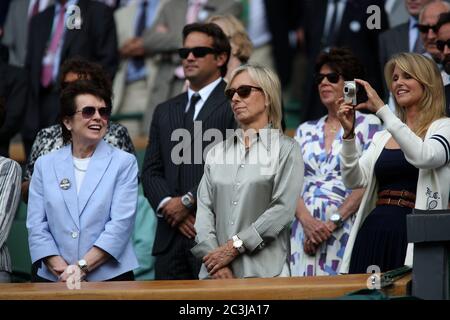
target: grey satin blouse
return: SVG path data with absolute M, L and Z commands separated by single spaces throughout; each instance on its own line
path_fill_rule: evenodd
M 290 227 L 295 215 L 296 204 L 303 182 L 304 167 L 299 145 L 295 140 L 284 135 L 274 129 L 261 129 L 258 135 L 254 135 L 251 139 L 250 147 L 246 150 L 243 140 L 242 131 L 238 129 L 235 134 L 212 148 L 206 158 L 204 174 L 199 186 L 197 197 L 198 204 L 195 226 L 197 233 L 196 239 L 197 245 L 191 250 L 195 256 L 202 258 L 212 250 L 226 243 L 236 233 L 242 241 L 246 250 L 230 264 L 236 278 L 255 277 L 274 277 L 279 275 L 288 262 L 290 234 Z M 206 268 L 203 264 L 199 275 L 200 279 L 209 277 Z

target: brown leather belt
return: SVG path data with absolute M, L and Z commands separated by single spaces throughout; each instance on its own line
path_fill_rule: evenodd
M 378 198 L 383 198 L 383 197 L 387 198 L 394 197 L 399 197 L 403 199 L 412 200 L 410 201 L 415 201 L 416 197 L 417 196 L 413 193 L 405 190 L 400 191 L 394 190 L 385 190 L 378 193 Z
M 385 198 L 381 198 L 377 200 L 376 205 L 393 205 L 401 207 L 415 208 L 415 203 L 413 202 L 401 199 Z

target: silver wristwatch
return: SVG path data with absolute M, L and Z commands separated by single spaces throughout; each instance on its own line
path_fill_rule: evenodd
M 189 193 L 187 193 L 181 197 L 181 201 L 184 206 L 188 209 L 190 209 L 192 208 L 194 204 L 194 200 L 192 195 Z
M 343 223 L 343 220 L 340 214 L 339 213 L 335 213 L 330 216 L 330 221 L 334 223 L 338 229 L 339 228 L 342 227 Z
M 235 234 L 232 238 L 233 243 L 233 247 L 238 250 L 239 253 L 241 254 L 245 252 L 245 248 L 243 244 L 243 241 L 236 235 Z
M 85 259 L 82 259 L 78 260 L 77 264 L 80 269 L 85 273 L 87 274 L 89 271 L 88 265 L 86 260 Z

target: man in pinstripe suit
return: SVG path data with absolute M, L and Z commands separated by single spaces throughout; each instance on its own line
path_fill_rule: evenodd
M 210 142 L 203 140 L 203 132 L 209 129 L 218 129 L 225 138 L 226 130 L 236 127 L 230 104 L 224 96 L 225 83 L 222 78 L 226 73 L 230 50 L 229 41 L 220 28 L 214 24 L 193 23 L 185 26 L 183 30 L 183 48 L 179 50 L 185 75 L 189 82 L 189 90 L 157 106 L 153 118 L 150 130 L 150 139 L 143 164 L 142 181 L 145 194 L 157 215 L 158 221 L 156 236 L 153 248 L 153 254 L 156 258 L 155 263 L 155 279 L 197 279 L 201 262 L 191 254 L 190 249 L 194 246 L 196 202 L 197 187 L 203 174 L 204 159 L 195 162 L 194 153 L 203 152 Z M 184 147 L 178 155 L 187 160 L 178 165 L 173 157 L 173 151 L 179 143 L 171 134 L 178 129 L 185 129 L 189 134 L 189 139 L 183 141 Z M 198 132 L 200 121 L 202 131 Z

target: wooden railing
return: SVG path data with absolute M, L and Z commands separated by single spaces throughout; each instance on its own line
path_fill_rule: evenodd
M 80 289 L 68 289 L 65 283 L 22 283 L 0 284 L 0 299 L 19 300 L 25 299 L 56 300 L 184 300 L 281 300 L 314 299 L 331 299 L 343 296 L 353 291 L 366 288 L 367 274 L 355 275 L 308 277 L 274 278 L 214 280 L 152 281 L 118 282 L 82 282 Z M 408 286 L 412 277 L 408 275 L 396 281 L 392 286 L 382 290 L 390 296 L 402 296 L 409 295 Z

